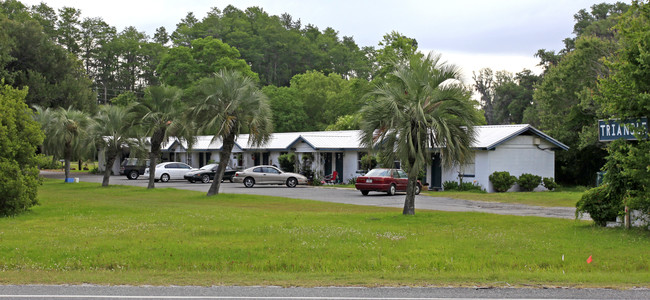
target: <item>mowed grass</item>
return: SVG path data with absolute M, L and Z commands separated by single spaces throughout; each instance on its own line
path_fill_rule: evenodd
M 506 203 L 514 203 L 547 207 L 574 207 L 583 194 L 581 191 L 562 191 L 524 192 L 489 193 L 487 193 L 451 191 L 444 191 L 440 192 L 434 191 L 423 191 L 423 194 L 435 197 L 445 197 L 458 199 Z
M 404 217 L 399 209 L 346 205 L 272 197 L 224 194 L 207 198 L 203 193 L 171 189 L 112 186 L 104 188 L 92 183 L 65 184 L 57 180 L 47 180 L 39 190 L 41 205 L 20 216 L 0 219 L 0 284 L 68 284 L 197 285 L 365 286 L 475 286 L 559 286 L 620 287 L 649 286 L 650 262 L 650 233 L 646 231 L 596 228 L 589 222 L 546 218 L 506 216 L 477 213 L 455 213 L 418 210 L 415 216 Z M 586 261 L 590 255 L 594 259 L 590 265 Z
M 574 207 L 586 189 L 583 187 L 577 187 L 573 188 L 560 188 L 556 191 L 551 192 L 547 191 L 541 192 L 519 192 L 497 193 L 488 193 L 461 191 L 422 191 L 422 194 L 435 197 L 443 197 L 457 199 L 480 201 L 507 203 L 513 203 L 549 207 Z M 353 189 L 356 187 L 350 183 L 343 185 L 324 185 L 325 188 L 349 188 Z

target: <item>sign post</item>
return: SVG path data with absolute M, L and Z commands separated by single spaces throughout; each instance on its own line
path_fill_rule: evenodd
M 598 120 L 599 137 L 599 141 L 604 142 L 610 142 L 618 139 L 633 140 L 638 140 L 637 136 L 644 138 L 648 138 L 648 121 L 646 116 L 638 119 L 629 119 L 621 120 L 617 119 L 607 120 Z M 630 229 L 630 214 L 626 199 L 624 223 L 626 229 Z

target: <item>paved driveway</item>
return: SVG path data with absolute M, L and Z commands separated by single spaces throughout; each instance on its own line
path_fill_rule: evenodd
M 388 196 L 383 193 L 372 193 L 368 196 L 362 196 L 360 192 L 353 189 L 342 188 L 299 186 L 295 188 L 288 188 L 284 186 L 255 186 L 251 188 L 246 188 L 241 184 L 225 182 L 221 186 L 220 193 L 247 194 L 275 196 L 358 205 L 403 208 L 405 193 L 398 193 L 394 196 Z M 575 208 L 555 207 L 544 207 L 515 204 L 462 200 L 442 197 L 435 197 L 423 195 L 418 195 L 415 202 L 416 210 L 432 210 L 462 212 L 480 212 L 509 215 L 547 217 L 571 219 L 575 219 Z M 194 183 L 194 184 L 184 181 L 172 181 L 165 183 L 157 182 L 155 187 L 166 187 L 206 192 L 211 184 Z M 110 185 L 126 185 L 146 187 L 148 183 L 146 179 L 129 180 L 124 176 L 111 176 Z M 103 178 L 101 175 L 82 174 L 73 174 L 72 177 L 79 177 L 80 181 L 101 183 Z M 41 175 L 48 178 L 55 178 L 63 180 L 64 176 L 63 172 L 54 172 L 42 171 Z

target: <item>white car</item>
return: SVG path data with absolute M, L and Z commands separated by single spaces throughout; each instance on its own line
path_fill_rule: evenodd
M 280 171 L 277 167 L 271 166 L 263 165 L 261 166 L 257 166 L 235 173 L 233 180 L 236 183 L 242 183 L 248 188 L 252 187 L 256 184 L 273 184 L 282 185 L 286 184 L 287 186 L 292 188 L 299 184 L 307 184 L 307 178 L 300 174 Z
M 184 175 L 194 169 L 190 166 L 184 163 L 178 162 L 164 162 L 156 165 L 155 173 L 156 181 L 159 180 L 162 182 L 167 182 L 170 180 L 177 180 L 179 179 L 184 180 Z M 150 174 L 150 170 L 148 167 L 142 177 L 149 178 Z

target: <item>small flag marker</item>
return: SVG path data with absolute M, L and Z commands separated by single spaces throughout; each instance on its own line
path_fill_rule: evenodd
M 589 265 L 592 261 L 592 256 L 589 256 L 589 257 L 586 261 Z

